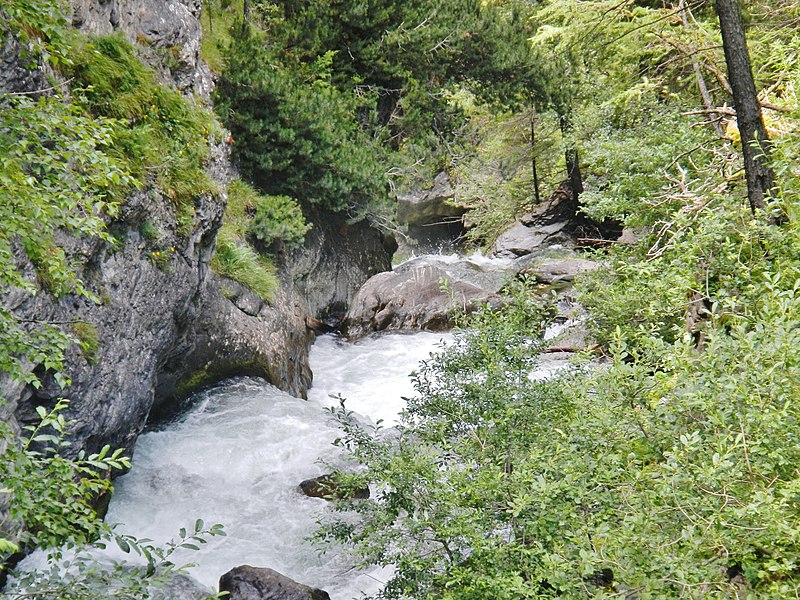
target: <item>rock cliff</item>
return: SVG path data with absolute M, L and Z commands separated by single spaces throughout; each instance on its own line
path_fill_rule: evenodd
M 72 450 L 95 450 L 106 444 L 130 449 L 155 405 L 159 413 L 169 413 L 174 403 L 197 387 L 231 374 L 255 374 L 294 394 L 302 395 L 312 380 L 306 357 L 313 336 L 306 323 L 343 311 L 362 283 L 377 271 L 388 268 L 392 249 L 386 248 L 380 235 L 364 223 L 350 225 L 342 217 L 320 214 L 310 216 L 315 225 L 304 248 L 278 259 L 283 285 L 274 302 L 267 304 L 237 284 L 217 277 L 208 268 L 227 200 L 224 192 L 196 197 L 190 232 L 180 226 L 169 201 L 152 185 L 128 198 L 110 228 L 118 243 L 113 245 L 97 240 L 62 240 L 72 256 L 81 257 L 78 274 L 101 301 L 97 304 L 73 295 L 58 299 L 44 292 L 34 296 L 0 291 L 0 300 L 22 319 L 61 323 L 77 336 L 89 337 L 92 342 L 68 347 L 66 369 L 72 384 L 63 390 L 36 364 L 27 367 L 43 377 L 44 387 L 37 389 L 0 375 L 0 418 L 13 424 L 34 421 L 36 405 L 52 406 L 58 397 L 71 398 L 68 418 L 76 420 Z M 138 45 L 163 81 L 208 103 L 212 83 L 211 74 L 200 58 L 199 0 L 73 0 L 73 26 L 86 34 L 104 34 L 119 31 Z M 0 91 L 28 91 L 40 88 L 41 74 L 27 74 L 14 59 L 16 49 L 10 43 L 0 50 Z M 225 145 L 214 147 L 208 165 L 209 175 L 223 191 L 232 174 Z

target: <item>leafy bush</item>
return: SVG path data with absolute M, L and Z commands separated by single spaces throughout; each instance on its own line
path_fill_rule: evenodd
M 18 441 L 14 440 L 9 426 L 4 423 L 0 429 L 0 478 L 3 482 L 0 497 L 7 513 L 0 530 L 0 566 L 14 553 L 22 548 L 56 548 L 66 544 L 73 547 L 94 541 L 103 529 L 102 521 L 96 515 L 92 503 L 98 496 L 109 492 L 112 486 L 106 475 L 113 469 L 131 468 L 129 460 L 121 455 L 121 450 L 113 451 L 107 445 L 98 454 L 88 455 L 81 451 L 74 460 L 57 454 L 69 444 L 63 439 L 70 424 L 62 414 L 69 402 L 60 399 L 51 411 L 39 406 L 36 411 L 41 420 L 38 425 L 25 427 L 27 433 Z
M 0 102 L 0 214 L 0 291 L 17 288 L 33 294 L 41 286 L 58 296 L 73 292 L 92 298 L 92 294 L 77 276 L 55 236 L 56 231 L 108 240 L 104 219 L 117 215 L 121 193 L 133 182 L 123 163 L 112 151 L 114 124 L 106 119 L 93 119 L 84 115 L 78 107 L 53 97 L 34 100 L 6 95 Z M 24 359 L 51 368 L 59 368 L 68 339 L 56 326 L 19 322 L 6 307 L 0 307 L 0 370 L 35 383 L 36 376 L 23 367 Z M 31 279 L 14 256 L 22 249 L 35 266 L 37 280 Z
M 26 68 L 35 69 L 43 62 L 55 66 L 62 64 L 69 64 L 69 48 L 75 33 L 68 27 L 69 4 L 63 0 L 6 0 L 0 8 L 0 36 L 4 39 L 13 39 L 18 42 L 21 58 L 27 61 Z
M 296 246 L 302 243 L 306 232 L 312 227 L 306 223 L 301 210 L 296 201 L 286 196 L 265 196 L 260 194 L 251 186 L 240 179 L 235 179 L 228 185 L 228 200 L 221 235 L 226 238 L 243 240 L 248 236 L 252 236 L 267 247 L 276 242 L 282 242 L 290 246 Z
M 267 302 L 272 300 L 279 286 L 274 266 L 269 260 L 261 256 L 248 244 L 219 239 L 211 265 L 216 273 L 234 280 L 240 283 L 255 293 Z
M 800 286 L 800 228 L 793 222 L 778 228 L 750 219 L 745 205 L 716 197 L 713 209 L 682 213 L 670 235 L 657 241 L 665 250 L 649 260 L 631 251 L 604 280 L 607 285 L 584 296 L 591 309 L 606 315 L 607 362 L 543 382 L 528 378 L 540 345 L 530 336 L 537 331 L 513 304 L 510 317 L 501 311 L 480 313 L 456 345 L 423 364 L 415 377 L 416 390 L 397 436 L 387 438 L 356 426 L 342 410 L 337 415 L 345 427 L 342 443 L 364 467 L 363 478 L 377 486 L 377 498 L 339 504 L 352 513 L 322 529 L 322 537 L 349 542 L 365 564 L 394 565 L 397 570 L 380 597 L 500 598 L 605 597 L 635 593 L 639 598 L 722 597 L 787 598 L 800 592 L 797 514 L 800 408 L 793 399 L 800 396 L 800 304 L 796 301 Z M 660 310 L 652 298 L 638 328 L 624 310 L 612 316 L 597 299 L 610 292 L 631 311 L 651 293 L 676 285 L 685 300 Z M 686 312 L 685 287 L 703 290 L 708 306 L 702 325 L 703 350 L 697 350 L 697 337 L 677 320 Z M 689 279 L 701 264 L 701 280 Z
M 110 529 L 106 530 L 101 538 L 89 546 L 80 547 L 67 559 L 53 557 L 57 565 L 46 571 L 31 571 L 15 573 L 15 578 L 8 590 L 16 598 L 28 598 L 41 599 L 57 597 L 61 600 L 104 600 L 111 598 L 168 600 L 161 588 L 166 587 L 176 575 L 185 574 L 192 565 L 176 565 L 173 561 L 175 552 L 182 549 L 197 550 L 200 544 L 207 543 L 209 537 L 226 535 L 221 525 L 206 527 L 202 520 L 197 519 L 192 530 L 181 529 L 177 540 L 173 539 L 162 546 L 157 546 L 148 541 L 117 533 Z M 144 559 L 144 565 L 115 561 L 111 563 L 102 563 L 96 553 L 111 544 L 115 544 L 127 554 L 134 554 Z M 217 600 L 223 596 L 217 594 L 210 594 L 202 600 Z
M 585 213 L 599 221 L 608 218 L 615 219 L 631 227 L 645 227 L 661 219 L 665 219 L 685 205 L 678 189 L 678 183 L 695 189 L 700 180 L 709 188 L 719 184 L 717 166 L 713 163 L 717 155 L 707 130 L 691 127 L 691 119 L 680 115 L 681 108 L 660 106 L 639 107 L 639 119 L 622 127 L 609 125 L 611 109 L 607 106 L 598 108 L 592 107 L 592 113 L 582 116 L 579 125 L 585 133 L 591 132 L 590 143 L 584 144 L 583 158 L 590 167 L 585 172 L 587 187 L 591 190 L 581 196 Z
M 249 233 L 268 247 L 275 242 L 281 241 L 290 246 L 296 246 L 302 243 L 306 232 L 310 229 L 310 225 L 306 224 L 300 208 L 294 200 L 286 196 L 272 196 L 268 197 L 262 197 L 256 205 L 256 210 L 249 228 Z

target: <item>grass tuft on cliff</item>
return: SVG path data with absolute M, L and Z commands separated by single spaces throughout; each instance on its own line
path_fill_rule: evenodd
M 212 269 L 218 274 L 238 282 L 255 293 L 266 302 L 271 301 L 275 296 L 279 285 L 275 268 L 270 260 L 259 255 L 249 244 L 221 238 L 218 242 L 216 250 L 211 263 Z
M 209 155 L 211 138 L 222 135 L 221 129 L 211 112 L 196 104 L 173 89 L 158 82 L 155 72 L 140 60 L 132 43 L 120 34 L 87 39 L 74 49 L 68 73 L 73 79 L 72 87 L 77 102 L 94 116 L 108 118 L 114 123 L 112 151 L 140 183 L 154 183 L 174 204 L 181 222 L 190 221 L 193 200 L 201 194 L 218 192 L 218 188 L 205 172 L 205 163 Z

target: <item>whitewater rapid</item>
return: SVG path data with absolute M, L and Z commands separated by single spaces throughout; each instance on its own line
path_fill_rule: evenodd
M 379 570 L 357 572 L 345 551 L 321 554 L 309 539 L 328 506 L 324 500 L 302 496 L 297 487 L 302 480 L 323 474 L 342 463 L 341 451 L 331 444 L 340 432 L 324 408 L 338 404 L 338 396 L 346 398 L 347 408 L 374 422 L 382 420 L 387 427 L 394 424 L 413 388 L 409 374 L 452 336 L 422 332 L 413 334 L 375 335 L 352 344 L 330 335 L 318 338 L 310 353 L 314 382 L 306 400 L 295 398 L 256 378 L 235 378 L 195 395 L 190 411 L 160 429 L 143 433 L 136 443 L 132 471 L 116 480 L 116 488 L 106 520 L 120 525 L 121 531 L 163 543 L 199 518 L 224 525 L 228 537 L 213 539 L 198 552 L 183 551 L 176 560 L 198 563 L 189 574 L 207 586 L 216 586 L 220 576 L 234 566 L 245 564 L 272 568 L 304 584 L 327 590 L 333 600 L 350 600 L 379 590 L 386 575 Z

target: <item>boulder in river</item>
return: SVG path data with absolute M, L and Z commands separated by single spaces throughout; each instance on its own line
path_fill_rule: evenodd
M 301 584 L 269 568 L 258 568 L 247 565 L 243 565 L 230 570 L 220 578 L 219 586 L 220 592 L 228 592 L 227 600 L 330 600 L 329 595 L 326 591 Z
M 572 246 L 574 242 L 575 216 L 571 192 L 567 183 L 560 186 L 548 199 L 534 207 L 498 237 L 492 247 L 492 254 L 497 257 L 512 258 L 523 256 L 553 245 Z
M 595 270 L 600 266 L 598 262 L 574 256 L 550 257 L 536 257 L 531 254 L 514 261 L 515 268 L 519 269 L 519 274 L 531 276 L 541 283 L 554 284 L 565 282 L 572 282 L 581 273 Z
M 188 575 L 179 573 L 170 576 L 166 584 L 148 590 L 154 600 L 206 600 L 214 594 L 208 587 L 204 586 Z
M 483 270 L 478 263 L 466 264 L 469 260 L 456 262 L 426 258 L 420 258 L 401 265 L 393 271 L 381 273 L 368 280 L 355 297 L 342 324 L 342 332 L 351 339 L 357 339 L 375 331 L 420 330 L 441 331 L 452 327 L 455 316 L 460 313 L 469 312 L 487 303 L 497 305 L 500 301 L 497 293 L 508 278 L 508 274 L 502 270 Z
M 348 486 L 343 486 L 336 474 L 330 473 L 302 481 L 299 485 L 301 491 L 305 496 L 328 499 L 334 498 L 339 499 L 368 499 L 370 496 L 370 491 L 368 487 L 362 487 L 354 489 Z

